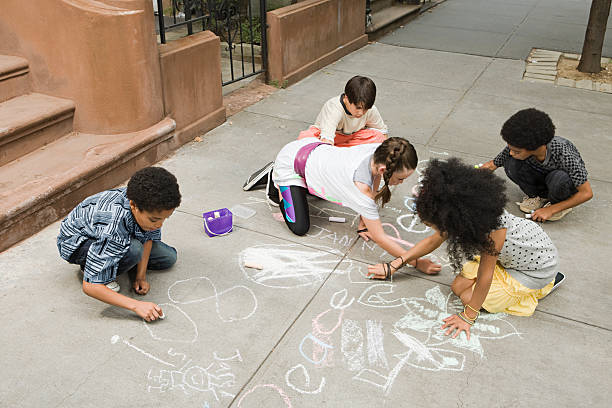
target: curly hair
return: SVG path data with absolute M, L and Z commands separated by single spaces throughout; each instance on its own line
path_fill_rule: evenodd
M 376 87 L 373 81 L 369 78 L 362 76 L 354 76 L 349 80 L 345 86 L 345 90 L 344 92 L 350 102 L 358 107 L 365 109 L 369 109 L 373 106 L 376 96 Z
M 411 170 L 415 169 L 418 163 L 418 159 L 416 151 L 413 145 L 405 139 L 398 137 L 392 137 L 387 139 L 375 150 L 373 158 L 375 164 L 384 164 L 386 168 L 383 177 L 385 184 L 383 188 L 376 194 L 375 201 L 380 201 L 383 207 L 391 198 L 391 192 L 389 186 L 389 181 L 394 172 L 404 169 Z
M 463 261 L 483 252 L 493 255 L 497 255 L 490 233 L 499 228 L 499 218 L 503 213 L 506 202 L 504 181 L 489 171 L 476 169 L 465 164 L 455 157 L 446 161 L 432 160 L 423 173 L 422 186 L 416 199 L 416 210 L 421 220 L 436 227 L 439 232 L 447 235 L 447 241 L 449 257 L 454 269 L 459 270 Z
M 533 108 L 528 108 L 517 112 L 508 119 L 501 128 L 501 135 L 504 141 L 513 146 L 530 150 L 534 150 L 543 145 L 545 145 L 551 141 L 555 134 L 555 127 L 551 119 L 546 113 Z
M 162 167 L 146 167 L 133 174 L 128 183 L 127 188 L 127 196 L 129 200 L 133 201 L 138 209 L 146 211 L 156 211 L 173 209 L 179 206 L 181 201 L 181 196 L 176 177 Z

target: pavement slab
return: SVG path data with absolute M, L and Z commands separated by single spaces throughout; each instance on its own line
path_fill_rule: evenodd
M 399 49 L 397 47 L 382 43 L 375 43 L 349 54 L 329 67 L 335 70 L 362 74 L 366 71 L 369 75 L 396 81 L 407 82 L 456 90 L 468 90 L 482 73 L 490 62 L 490 59 L 477 56 L 441 52 L 424 49 L 408 48 Z M 389 58 L 391 52 L 394 58 Z
M 383 401 L 387 406 L 508 406 L 541 404 L 545 406 L 582 404 L 602 406 L 605 402 L 605 378 L 592 378 L 589 372 L 612 362 L 605 350 L 609 332 L 542 313 L 526 319 L 502 315 L 483 315 L 479 324 L 474 327 L 471 340 L 446 338 L 439 328 L 441 319 L 455 311 L 458 306 L 448 287 L 417 278 L 406 276 L 393 282 L 368 285 L 349 281 L 342 274 L 334 274 L 304 312 L 304 318 L 294 325 L 239 397 L 239 406 L 291 406 L 287 401 L 300 406 L 334 405 L 341 401 L 349 401 L 352 407 L 370 407 Z M 523 373 L 525 365 L 532 368 L 522 375 L 506 375 L 500 384 L 500 372 Z M 568 366 L 567 360 L 580 361 L 580 371 Z M 557 339 L 555 348 L 545 339 Z M 519 397 L 511 391 L 517 389 L 523 390 Z M 444 390 L 432 389 L 431 384 L 435 384 Z

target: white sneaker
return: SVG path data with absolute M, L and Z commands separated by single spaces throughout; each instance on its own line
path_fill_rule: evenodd
M 105 286 L 110 289 L 114 291 L 115 292 L 119 292 L 120 290 L 120 285 L 116 282 L 118 281 L 113 281 L 111 282 L 106 284 Z
M 525 196 L 522 202 L 516 202 L 517 205 L 519 205 L 520 210 L 526 213 L 531 213 L 531 212 L 543 207 L 547 201 L 547 198 L 535 197 L 531 197 Z
M 249 177 L 246 181 L 243 186 L 243 191 L 248 191 L 256 187 L 262 186 L 267 183 L 267 178 L 266 178 L 271 171 L 273 166 L 274 162 L 270 162 L 251 175 Z

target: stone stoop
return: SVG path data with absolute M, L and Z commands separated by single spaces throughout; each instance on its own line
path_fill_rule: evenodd
M 377 39 L 407 22 L 411 19 L 419 15 L 422 5 L 420 4 L 406 4 L 400 1 L 388 0 L 371 0 L 371 7 L 372 11 L 371 16 L 371 24 L 366 26 L 366 33 L 370 42 Z
M 90 195 L 114 186 L 130 177 L 133 172 L 160 160 L 176 147 L 173 140 L 176 123 L 169 117 L 146 129 L 130 133 L 110 135 L 85 134 L 73 131 L 73 119 L 75 104 L 71 100 L 30 92 L 29 64 L 26 59 L 0 55 L 0 252 L 34 234 L 66 214 L 80 201 Z
M 27 60 L 19 57 L 0 55 L 0 103 L 10 99 L 30 92 L 29 72 L 29 64 Z
M 69 100 L 36 93 L 19 96 L 0 103 L 0 167 L 22 156 L 38 149 L 72 131 L 73 117 L 75 106 L 73 102 Z

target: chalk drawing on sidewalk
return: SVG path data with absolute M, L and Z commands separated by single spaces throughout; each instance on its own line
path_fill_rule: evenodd
M 168 297 L 173 303 L 184 305 L 203 302 L 213 299 L 215 300 L 215 306 L 218 317 L 224 322 L 230 322 L 249 319 L 256 312 L 258 305 L 258 301 L 253 291 L 249 288 L 242 285 L 238 285 L 222 291 L 219 291 L 214 283 L 208 277 L 203 276 L 176 281 L 168 289 Z
M 357 321 L 350 319 L 345 319 L 342 324 L 341 341 L 341 350 L 343 354 L 343 362 L 349 371 L 357 371 L 363 368 L 365 359 L 364 357 L 363 342 L 363 332 L 361 327 Z
M 175 367 L 175 365 L 163 360 L 144 350 L 132 344 L 127 340 L 122 338 L 118 335 L 113 335 L 111 338 L 111 344 L 116 344 L 120 341 L 132 349 L 137 351 L 147 357 L 157 362 L 171 367 Z
M 442 293 L 439 285 L 427 290 L 424 297 L 397 298 L 393 293 L 393 285 L 385 284 L 377 284 L 373 289 L 364 291 L 357 302 L 370 307 L 391 307 L 404 308 L 406 312 L 393 326 L 390 333 L 408 350 L 393 355 L 398 360 L 394 366 L 387 374 L 371 368 L 362 368 L 352 379 L 374 385 L 388 395 L 400 371 L 406 366 L 429 371 L 463 371 L 467 357 L 465 352 L 469 351 L 483 358 L 484 350 L 481 340 L 497 340 L 521 335 L 512 324 L 505 319 L 506 314 L 483 314 L 472 328 L 469 342 L 464 332 L 454 340 L 451 336 L 446 336 L 441 327 L 443 319 L 463 309 L 460 300 Z
M 198 327 L 188 314 L 175 304 L 167 303 L 158 304 L 162 309 L 166 318 L 152 323 L 148 323 L 143 320 L 143 324 L 145 328 L 149 333 L 153 339 L 166 342 L 193 343 L 198 339 Z
M 198 393 L 209 393 L 214 397 L 216 401 L 220 401 L 222 396 L 232 399 L 236 396 L 230 390 L 237 385 L 235 375 L 231 372 L 231 368 L 228 364 L 224 363 L 213 362 L 204 367 L 196 363 L 192 363 L 193 359 L 189 359 L 182 367 L 175 369 L 160 369 L 156 372 L 151 368 L 147 375 L 148 382 L 147 389 L 148 392 L 157 391 L 161 393 L 172 391 L 180 391 L 187 395 Z
M 265 244 L 247 248 L 239 253 L 239 265 L 245 276 L 250 280 L 260 285 L 275 288 L 293 288 L 313 285 L 321 282 L 338 266 L 336 273 L 346 273 L 345 269 L 352 267 L 352 261 L 346 260 L 339 265 L 340 259 L 335 250 L 328 247 L 318 246 L 314 249 L 297 244 Z M 244 266 L 246 260 L 263 266 L 262 270 L 248 268 Z
M 259 407 L 263 406 L 270 407 L 274 407 L 278 406 L 278 398 L 279 396 L 285 407 L 290 408 L 292 407 L 291 401 L 283 389 L 274 384 L 259 384 L 252 388 L 241 396 L 236 407 L 241 407 L 246 397 L 247 402 L 252 402 L 246 407 Z
M 384 369 L 388 369 L 388 364 L 384 349 L 384 337 L 382 321 L 368 320 L 366 321 L 367 339 L 367 350 L 368 362 L 371 367 L 379 367 Z
M 285 376 L 285 380 L 288 386 L 295 391 L 301 394 L 316 394 L 320 393 L 323 389 L 326 381 L 325 377 L 322 377 L 317 388 L 313 389 L 309 389 L 311 388 L 310 384 L 311 380 L 310 376 L 305 366 L 300 363 L 293 367 L 288 370 Z M 296 385 L 299 381 L 300 386 Z

